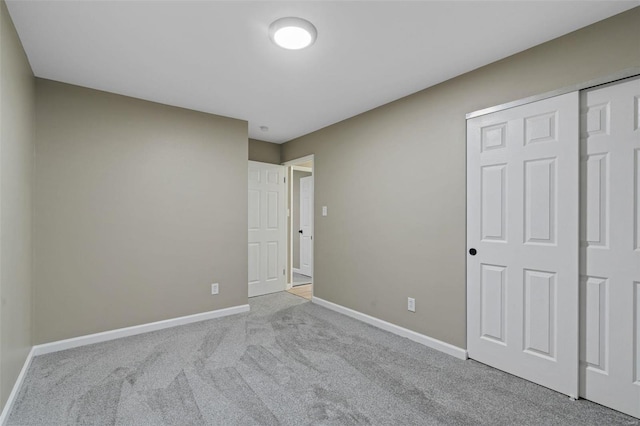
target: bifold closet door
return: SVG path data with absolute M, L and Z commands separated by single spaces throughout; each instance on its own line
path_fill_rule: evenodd
M 640 129 L 640 79 L 635 79 L 586 91 L 581 94 L 582 132 L 581 148 L 582 153 L 581 284 L 581 377 L 580 396 L 640 418 Z
M 578 397 L 579 272 L 579 94 L 575 92 L 467 120 L 467 290 L 467 341 L 469 357 L 573 397 Z

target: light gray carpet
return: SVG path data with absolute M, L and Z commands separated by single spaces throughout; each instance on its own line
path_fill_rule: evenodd
M 293 280 L 292 285 L 295 286 L 303 285 L 312 283 L 312 278 L 309 276 L 305 275 L 295 272 L 293 272 Z
M 8 421 L 9 425 L 302 425 L 348 425 L 363 424 L 386 425 L 517 425 L 639 425 L 638 420 L 583 400 L 573 402 L 567 397 L 473 361 L 462 361 L 312 304 L 299 297 L 284 292 L 250 299 L 251 312 L 41 356 L 35 358 Z

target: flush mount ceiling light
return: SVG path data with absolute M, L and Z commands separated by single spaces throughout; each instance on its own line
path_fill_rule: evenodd
M 287 17 L 276 20 L 269 26 L 269 36 L 274 43 L 283 48 L 291 50 L 298 50 L 309 46 L 315 42 L 317 35 L 317 30 L 310 22 L 301 18 L 293 17 Z

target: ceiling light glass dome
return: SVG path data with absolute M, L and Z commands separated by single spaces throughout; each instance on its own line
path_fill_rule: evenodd
M 269 36 L 274 43 L 283 48 L 291 50 L 297 50 L 305 48 L 309 46 L 315 42 L 317 35 L 317 30 L 310 22 L 301 18 L 293 17 L 287 17 L 276 20 L 269 26 Z

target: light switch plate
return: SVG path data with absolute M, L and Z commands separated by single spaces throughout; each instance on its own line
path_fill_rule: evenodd
M 327 216 L 328 212 L 327 206 L 322 206 L 322 216 Z

